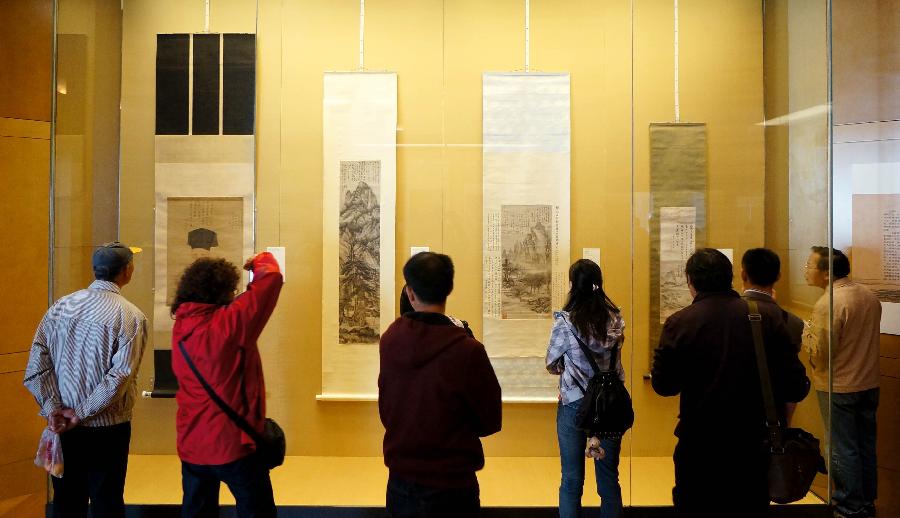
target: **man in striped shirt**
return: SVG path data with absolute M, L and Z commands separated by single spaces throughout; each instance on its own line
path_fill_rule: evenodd
M 55 517 L 86 516 L 89 500 L 93 518 L 124 516 L 123 494 L 131 430 L 130 420 L 137 391 L 135 381 L 147 338 L 146 316 L 120 294 L 120 289 L 130 281 L 134 270 L 133 253 L 141 251 L 113 241 L 100 247 L 93 253 L 92 264 L 96 280 L 87 288 L 61 298 L 46 312 L 35 334 L 23 384 L 34 396 L 51 429 L 60 433 L 64 463 L 64 478 L 53 477 Z

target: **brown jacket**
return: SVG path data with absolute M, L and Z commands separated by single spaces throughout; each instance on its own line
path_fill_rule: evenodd
M 833 392 L 846 393 L 858 392 L 878 387 L 880 379 L 879 357 L 881 306 L 876 296 L 867 288 L 853 282 L 846 277 L 833 281 L 833 315 L 832 328 L 834 340 L 832 346 Z M 817 390 L 828 391 L 828 291 L 815 304 L 810 322 L 803 335 L 803 344 L 810 354 L 810 361 L 813 368 L 813 381 Z

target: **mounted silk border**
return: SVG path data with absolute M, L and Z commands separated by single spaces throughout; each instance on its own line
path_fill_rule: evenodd
M 706 125 L 701 123 L 650 123 L 650 190 L 652 209 L 650 232 L 650 341 L 648 367 L 652 362 L 652 354 L 658 344 L 663 322 L 669 316 L 692 302 L 684 274 L 684 263 L 697 247 L 706 247 L 707 161 Z
M 172 322 L 170 308 L 181 272 L 199 256 L 224 257 L 240 269 L 244 260 L 254 253 L 255 113 L 255 34 L 160 34 L 157 39 L 156 84 L 154 291 L 154 341 L 158 349 L 170 349 Z
M 544 361 L 554 311 L 561 309 L 566 298 L 570 235 L 570 79 L 568 74 L 486 73 L 483 77 L 483 294 L 484 342 L 507 400 L 525 400 L 556 399 L 557 378 L 547 374 Z
M 322 354 L 322 399 L 371 399 L 376 397 L 379 365 L 378 343 L 380 335 L 395 318 L 395 241 L 397 78 L 395 73 L 326 73 L 324 77 L 323 134 L 324 172 Z

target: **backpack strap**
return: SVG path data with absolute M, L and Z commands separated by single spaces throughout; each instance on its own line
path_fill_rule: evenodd
M 584 342 L 578 335 L 570 324 L 569 326 L 570 331 L 579 344 L 580 348 L 588 361 L 595 374 L 602 372 L 595 360 L 591 351 Z M 615 371 L 618 358 L 618 342 L 611 350 L 611 354 L 608 372 Z M 568 320 L 565 322 L 569 323 Z

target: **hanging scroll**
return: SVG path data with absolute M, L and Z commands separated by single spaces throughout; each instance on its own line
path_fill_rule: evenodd
M 650 125 L 650 190 L 652 209 L 650 232 L 650 335 L 648 369 L 664 323 L 667 317 L 692 302 L 684 274 L 684 264 L 694 249 L 706 246 L 707 176 L 707 144 L 705 123 L 655 123 Z
M 154 288 L 154 342 L 161 355 L 155 355 L 155 364 L 164 363 L 170 353 L 172 321 L 170 307 L 182 271 L 198 257 L 223 257 L 239 268 L 254 251 L 253 221 L 255 170 L 255 34 L 158 34 L 157 39 L 156 84 Z M 156 382 L 170 377 L 157 369 Z M 169 389 L 156 384 L 155 389 Z
M 555 399 L 557 378 L 547 374 L 544 361 L 554 311 L 561 309 L 566 297 L 570 238 L 570 82 L 568 74 L 487 73 L 483 77 L 483 308 L 485 345 L 507 400 Z
M 395 295 L 394 283 L 396 172 L 397 78 L 394 73 L 327 73 L 324 77 L 323 136 L 324 142 L 324 172 L 322 354 L 322 399 L 374 399 L 377 395 L 377 381 L 379 366 L 378 343 L 381 334 L 394 319 Z

